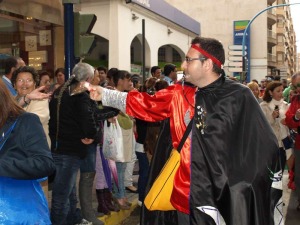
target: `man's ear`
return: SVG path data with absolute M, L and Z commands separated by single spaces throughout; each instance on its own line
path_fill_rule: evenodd
M 209 58 L 205 60 L 204 63 L 205 68 L 209 69 L 207 70 L 212 70 L 213 68 L 213 61 Z

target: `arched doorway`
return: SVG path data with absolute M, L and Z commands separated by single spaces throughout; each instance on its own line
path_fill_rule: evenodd
M 158 50 L 158 64 L 162 69 L 166 63 L 171 63 L 177 66 L 177 67 L 179 71 L 181 67 L 181 63 L 183 62 L 185 55 L 185 53 L 177 46 L 173 44 L 162 45 Z
M 142 34 L 137 34 L 133 39 L 130 46 L 130 57 L 131 69 L 131 73 L 133 73 L 141 75 L 143 74 L 142 67 L 143 52 L 142 51 Z M 145 44 L 145 65 L 146 77 L 150 76 L 149 75 L 150 65 L 150 55 L 151 53 L 149 45 L 146 39 Z

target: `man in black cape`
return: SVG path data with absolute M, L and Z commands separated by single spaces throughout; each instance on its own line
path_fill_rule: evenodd
M 148 193 L 164 165 L 168 159 L 173 148 L 170 127 L 170 123 L 169 118 L 161 122 L 160 131 L 155 147 L 154 153 L 152 157 L 150 166 L 149 171 L 149 175 L 145 191 L 145 195 Z M 140 223 L 142 225 L 177 225 L 177 210 L 165 211 L 150 211 L 146 208 L 144 204 L 141 206 Z
M 270 225 L 283 223 L 280 209 L 282 205 L 281 197 L 282 193 L 281 172 L 277 142 L 274 134 L 250 89 L 236 82 L 226 78 L 222 69 L 225 59 L 224 49 L 221 43 L 215 39 L 198 37 L 192 41 L 192 45 L 182 66 L 186 74 L 186 80 L 197 86 L 195 109 L 195 115 L 192 133 L 191 160 L 190 212 L 190 216 L 186 218 L 186 224 L 199 225 L 225 225 Z

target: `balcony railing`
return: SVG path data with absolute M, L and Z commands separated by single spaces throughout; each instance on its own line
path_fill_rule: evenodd
M 275 63 L 276 61 L 276 55 L 269 53 L 268 54 L 268 61 L 273 62 Z
M 267 12 L 268 24 L 272 25 L 276 23 L 277 19 L 276 13 L 275 9 L 269 9 Z
M 272 45 L 276 45 L 277 44 L 277 40 L 276 33 L 271 30 L 268 30 L 268 35 L 267 36 L 268 38 L 268 42 L 272 44 Z

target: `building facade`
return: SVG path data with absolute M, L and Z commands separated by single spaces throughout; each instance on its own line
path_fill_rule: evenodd
M 290 77 L 296 70 L 295 58 L 296 56 L 295 34 L 289 6 L 286 7 L 274 8 L 262 13 L 257 17 L 253 21 L 250 27 L 250 45 L 251 51 L 250 60 L 251 70 L 250 79 L 255 79 L 260 80 L 267 75 L 281 75 L 282 78 Z M 229 48 L 227 47 L 234 44 L 234 39 L 232 34 L 233 26 L 233 21 L 246 20 L 250 20 L 260 12 L 270 6 L 281 4 L 289 3 L 289 0 L 256 0 L 252 1 L 226 0 L 213 1 L 195 0 L 190 0 L 188 4 L 183 4 L 181 0 L 165 0 L 197 20 L 201 23 L 201 35 L 205 37 L 213 37 L 219 40 L 223 43 L 227 55 L 225 69 L 228 75 L 234 75 L 228 69 Z
M 131 71 L 131 72 L 141 74 L 142 56 L 143 29 L 145 37 L 145 66 L 147 72 L 153 66 L 166 63 L 173 63 L 180 67 L 182 61 L 183 61 L 190 42 L 193 37 L 200 34 L 200 23 L 196 20 L 183 13 L 166 2 L 159 0 L 151 0 L 147 1 L 133 0 L 127 5 L 125 1 L 119 0 L 82 0 L 80 4 L 75 7 L 82 13 L 95 14 L 97 17 L 97 21 L 93 28 L 92 33 L 97 34 L 97 39 L 96 46 L 87 60 L 91 62 L 101 59 L 109 68 L 114 67 Z
M 257 0 L 253 1 L 223 0 L 216 1 L 190 0 L 188 5 L 181 0 L 80 0 L 78 4 L 74 4 L 74 10 L 83 13 L 94 13 L 98 18 L 92 31 L 96 36 L 96 46 L 91 53 L 85 60 L 96 66 L 103 65 L 128 70 L 134 73 L 141 73 L 143 54 L 143 28 L 145 36 L 145 65 L 147 72 L 151 66 L 167 63 L 175 63 L 179 68 L 189 47 L 191 40 L 196 36 L 213 37 L 221 41 L 225 47 L 226 55 L 225 70 L 229 76 L 233 74 L 228 70 L 229 46 L 234 44 L 233 26 L 235 21 L 250 20 L 259 12 L 273 5 L 288 3 L 290 0 Z M 58 67 L 64 67 L 64 43 L 63 10 L 62 0 L 2 0 L 0 4 L 0 58 L 9 55 L 21 56 L 27 64 L 35 66 L 39 70 L 53 70 Z M 290 8 L 288 7 L 274 8 L 259 15 L 250 26 L 250 63 L 251 71 L 250 78 L 259 80 L 268 75 L 279 75 L 283 78 L 289 78 L 296 70 L 296 64 L 299 60 L 296 55 L 296 38 L 291 17 Z

